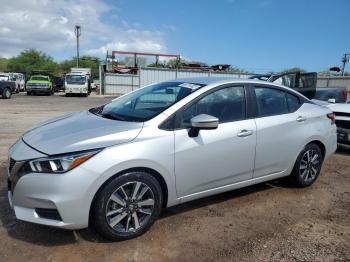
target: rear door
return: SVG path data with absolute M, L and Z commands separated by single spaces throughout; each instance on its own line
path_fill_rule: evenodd
M 282 172 L 286 170 L 294 163 L 295 159 L 299 152 L 303 135 L 302 133 L 305 126 L 306 116 L 301 114 L 298 110 L 301 106 L 301 102 L 298 96 L 273 86 L 261 85 L 263 86 L 253 86 L 257 106 L 256 111 L 257 140 L 256 151 L 256 155 L 254 177 L 259 177 L 271 174 Z

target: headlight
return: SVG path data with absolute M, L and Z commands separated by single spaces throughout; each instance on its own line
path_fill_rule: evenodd
M 26 163 L 26 170 L 31 172 L 40 173 L 63 173 L 73 169 L 86 161 L 99 152 L 101 150 L 96 150 L 92 151 L 88 151 L 76 153 L 67 154 L 54 157 L 43 158 L 31 160 Z

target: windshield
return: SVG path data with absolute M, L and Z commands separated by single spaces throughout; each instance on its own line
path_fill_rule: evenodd
M 85 84 L 86 80 L 86 76 L 80 75 L 66 75 L 66 80 L 67 84 Z
M 90 112 L 100 115 L 103 117 L 125 121 L 135 121 L 142 122 L 151 119 L 169 107 L 185 97 L 199 88 L 200 88 L 204 85 L 190 83 L 178 82 L 164 82 L 148 86 L 131 93 L 123 96 L 102 107 L 90 110 Z
M 30 80 L 41 81 L 48 81 L 48 77 L 42 76 L 33 76 L 33 78 L 32 76 Z

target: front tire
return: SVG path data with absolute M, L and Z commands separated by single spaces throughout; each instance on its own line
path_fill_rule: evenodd
M 10 99 L 11 97 L 11 90 L 8 88 L 4 88 L 2 94 L 2 98 L 5 99 Z
M 93 203 L 91 216 L 92 218 L 92 223 L 95 227 L 98 233 L 107 239 L 115 241 L 131 239 L 141 235 L 147 231 L 158 217 L 161 211 L 163 199 L 162 192 L 159 182 L 150 174 L 143 172 L 130 172 L 114 178 L 101 188 L 97 194 Z
M 318 177 L 320 173 L 323 161 L 323 157 L 322 152 L 320 148 L 317 144 L 313 143 L 306 145 L 299 155 L 293 169 L 291 176 L 292 181 L 296 186 L 301 187 L 306 187 L 310 186 L 315 182 Z

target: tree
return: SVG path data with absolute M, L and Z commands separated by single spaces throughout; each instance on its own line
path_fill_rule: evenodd
M 229 70 L 228 71 L 228 72 L 240 74 L 249 74 L 250 72 L 235 66 L 231 66 Z
M 2 72 L 7 71 L 7 67 L 8 59 L 0 57 L 0 72 Z
M 286 69 L 281 72 L 284 73 L 292 73 L 301 72 L 305 72 L 307 71 L 303 69 L 298 67 L 294 67 L 292 68 Z
M 16 57 L 8 59 L 7 64 L 7 70 L 14 72 L 25 72 L 26 74 L 30 74 L 32 70 L 50 70 L 53 74 L 58 75 L 60 74 L 60 69 L 58 64 L 54 61 L 52 57 L 42 52 L 35 49 L 29 49 L 22 52 Z
M 79 60 L 79 67 L 86 68 L 91 68 L 91 74 L 93 79 L 98 79 L 99 77 L 99 68 L 100 62 L 99 58 L 90 56 L 82 56 Z M 67 73 L 69 72 L 71 68 L 76 67 L 76 59 L 74 56 L 73 58 L 65 60 L 60 63 L 60 67 L 63 73 Z

